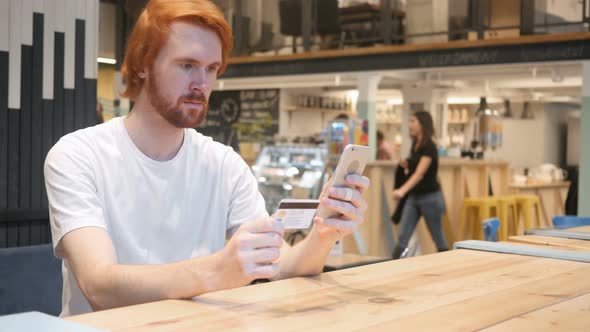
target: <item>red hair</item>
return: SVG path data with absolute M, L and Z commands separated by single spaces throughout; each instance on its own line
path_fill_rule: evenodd
M 171 23 L 178 21 L 193 23 L 216 32 L 221 42 L 222 48 L 222 63 L 217 75 L 223 74 L 227 64 L 227 59 L 233 46 L 231 30 L 222 13 L 214 4 L 207 0 L 150 0 L 140 15 L 128 39 L 124 58 L 121 68 L 122 75 L 127 87 L 121 96 L 135 100 L 143 86 L 145 80 L 138 75 L 143 69 L 151 67 L 157 55 L 168 39 Z

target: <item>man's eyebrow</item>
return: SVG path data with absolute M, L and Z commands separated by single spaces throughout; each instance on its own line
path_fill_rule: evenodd
M 177 58 L 173 61 L 178 62 L 186 62 L 196 64 L 201 64 L 201 62 L 195 59 L 186 57 L 180 57 L 182 58 Z M 209 65 L 210 66 L 220 67 L 221 66 L 221 62 L 214 62 Z

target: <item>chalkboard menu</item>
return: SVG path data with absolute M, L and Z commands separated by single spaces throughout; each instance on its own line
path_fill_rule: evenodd
M 224 144 L 234 146 L 236 141 L 243 142 L 262 142 L 272 140 L 273 136 L 278 133 L 279 109 L 279 89 L 264 89 L 262 90 L 224 91 L 214 91 L 211 95 L 209 101 L 209 109 L 206 120 L 197 130 L 204 135 L 211 136 L 214 140 Z

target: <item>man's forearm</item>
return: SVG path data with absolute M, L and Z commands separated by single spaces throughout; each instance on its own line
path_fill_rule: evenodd
M 321 235 L 315 231 L 315 225 L 307 237 L 302 241 L 296 245 L 290 248 L 286 248 L 285 252 L 281 255 L 279 279 L 283 279 L 298 276 L 303 276 L 316 275 L 322 272 L 325 262 L 330 251 L 338 238 L 334 236 Z
M 88 300 L 94 310 L 100 310 L 167 299 L 190 298 L 207 292 L 229 288 L 229 285 L 223 285 L 223 278 L 219 278 L 218 274 L 223 273 L 219 268 L 215 254 L 210 256 L 195 258 L 170 264 L 158 265 L 121 265 L 117 264 L 95 267 L 101 271 L 92 275 L 100 276 L 98 280 L 94 280 L 87 285 L 80 285 Z

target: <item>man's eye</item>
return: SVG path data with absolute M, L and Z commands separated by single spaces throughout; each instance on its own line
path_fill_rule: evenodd
M 218 71 L 218 67 L 216 66 L 210 66 L 209 68 L 208 66 L 208 71 L 212 73 L 216 73 Z
M 184 63 L 182 64 L 181 65 L 182 69 L 189 70 L 193 68 L 193 65 L 189 63 Z

